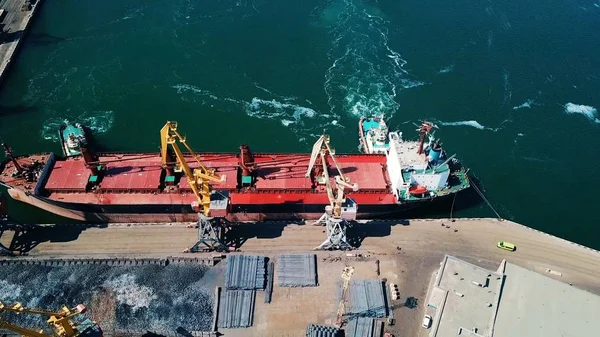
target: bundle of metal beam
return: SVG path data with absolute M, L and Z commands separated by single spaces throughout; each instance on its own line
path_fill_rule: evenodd
M 218 322 L 218 328 L 242 328 L 252 326 L 255 301 L 255 290 L 224 290 L 221 295 Z
M 368 317 L 360 317 L 349 320 L 345 329 L 345 337 L 380 337 L 381 331 L 377 332 L 378 326 L 375 319 Z
M 275 272 L 275 265 L 273 262 L 269 262 L 269 265 L 267 273 L 267 287 L 265 290 L 265 303 L 271 303 L 271 297 L 273 294 L 273 275 Z
M 345 308 L 346 316 L 350 319 L 361 317 L 368 317 L 381 318 L 387 316 L 387 308 L 385 296 L 385 284 L 380 280 L 351 280 L 349 288 L 349 295 L 348 299 L 349 305 Z M 338 294 L 341 294 L 341 283 L 338 283 Z
M 263 256 L 249 255 L 232 255 L 227 258 L 227 267 L 225 275 L 225 286 L 227 289 L 246 290 L 258 289 L 262 290 L 265 288 L 266 280 L 266 268 L 267 258 Z
M 342 335 L 341 330 L 337 328 L 328 326 L 322 326 L 311 324 L 310 323 L 307 329 L 306 336 L 307 337 L 341 337 Z
M 282 287 L 304 287 L 317 286 L 317 279 L 316 258 L 316 254 L 295 254 L 293 255 L 281 255 L 277 257 L 278 267 L 278 285 Z

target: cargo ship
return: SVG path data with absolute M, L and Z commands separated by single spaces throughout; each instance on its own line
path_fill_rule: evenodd
M 390 132 L 388 136 L 388 149 L 385 153 L 369 154 L 334 154 L 333 150 L 327 158 L 318 156 L 319 148 L 314 148 L 312 153 L 252 153 L 248 146 L 242 145 L 237 153 L 194 153 L 182 139 L 189 151 L 185 153 L 176 150 L 184 166 L 194 170 L 194 178 L 189 170 L 174 169 L 174 157 L 164 146 L 160 153 L 96 153 L 82 145 L 80 155 L 62 156 L 50 152 L 30 155 L 15 155 L 9 145 L 3 144 L 6 156 L 0 165 L 0 183 L 8 188 L 7 192 L 14 199 L 73 220 L 100 223 L 140 223 L 197 221 L 198 213 L 194 204 L 198 199 L 198 188 L 194 188 L 190 179 L 198 179 L 196 169 L 208 170 L 219 175 L 221 179 L 210 183 L 210 216 L 225 217 L 230 221 L 247 221 L 317 219 L 323 215 L 325 207 L 331 204 L 330 187 L 342 176 L 357 188 L 344 187 L 345 198 L 344 211 L 355 212 L 356 218 L 371 219 L 393 214 L 454 194 L 470 187 L 466 170 L 454 156 L 447 158 L 440 145 L 431 138 L 426 145 L 425 140 L 433 125 L 425 122 L 419 129 L 420 141 L 403 141 L 401 133 Z

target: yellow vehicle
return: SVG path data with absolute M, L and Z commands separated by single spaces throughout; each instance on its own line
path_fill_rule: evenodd
M 516 247 L 514 244 L 507 242 L 501 241 L 497 243 L 497 247 L 503 249 L 510 251 L 515 251 Z

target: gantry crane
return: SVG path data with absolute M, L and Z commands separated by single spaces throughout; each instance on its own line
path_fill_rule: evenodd
M 338 307 L 336 324 L 335 325 L 339 328 L 341 328 L 344 322 L 343 317 L 345 313 L 345 304 L 347 297 L 350 281 L 354 272 L 354 267 L 346 266 L 342 273 L 342 277 L 343 281 L 340 301 Z
M 347 242 L 346 235 L 346 220 L 354 220 L 357 213 L 353 212 L 351 217 L 344 217 L 342 211 L 344 203 L 347 201 L 344 194 L 345 188 L 349 188 L 354 191 L 358 191 L 358 185 L 350 183 L 349 178 L 345 176 L 339 166 L 335 157 L 335 150 L 330 147 L 330 137 L 327 135 L 322 135 L 314 144 L 309 163 L 305 176 L 315 181 L 317 185 L 324 184 L 330 204 L 325 208 L 325 212 L 315 224 L 325 224 L 327 231 L 327 239 L 319 246 L 314 249 L 340 249 L 344 250 L 354 248 Z M 327 158 L 330 157 L 338 173 L 334 178 L 335 190 L 332 185 L 328 170 Z M 352 201 L 353 208 L 357 205 Z
M 167 177 L 173 177 L 174 172 L 183 172 L 193 192 L 197 199 L 197 202 L 192 203 L 192 208 L 198 212 L 199 218 L 198 224 L 199 234 L 199 241 L 193 246 L 185 252 L 193 252 L 211 250 L 226 250 L 227 248 L 223 242 L 224 231 L 224 227 L 227 223 L 224 218 L 216 218 L 210 216 L 212 189 L 210 182 L 222 182 L 226 178 L 217 174 L 214 169 L 210 169 L 205 166 L 197 155 L 187 143 L 185 136 L 181 135 L 177 129 L 178 125 L 175 121 L 167 121 L 160 132 L 161 136 L 161 150 L 162 166 L 167 170 Z M 192 169 L 188 164 L 181 150 L 178 145 L 178 142 L 182 144 L 196 161 L 197 167 Z M 173 154 L 169 152 L 169 144 L 174 152 L 175 159 Z M 223 200 L 226 204 L 229 200 Z
M 9 306 L 0 301 L 0 329 L 12 331 L 26 337 L 102 337 L 102 332 L 97 323 L 92 321 L 83 315 L 87 310 L 85 306 L 81 304 L 73 308 L 69 308 L 64 306 L 58 311 L 53 311 L 34 308 L 27 308 L 18 302 Z M 11 323 L 4 319 L 5 314 L 11 312 L 18 315 L 25 314 L 35 314 L 48 317 L 47 322 L 52 331 L 50 333 L 46 332 L 42 329 L 34 330 Z

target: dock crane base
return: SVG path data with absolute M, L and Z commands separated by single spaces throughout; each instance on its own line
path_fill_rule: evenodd
M 215 251 L 224 252 L 229 251 L 229 247 L 225 243 L 224 236 L 226 231 L 231 225 L 229 221 L 221 217 L 206 217 L 204 214 L 200 213 L 198 223 L 198 240 L 192 247 L 184 252 L 191 252 L 189 253 Z
M 326 213 L 315 223 L 318 224 L 324 224 L 326 228 L 327 238 L 322 244 L 315 248 L 315 250 L 350 250 L 355 249 L 347 241 L 346 230 L 349 224 L 345 219 L 336 219 Z

